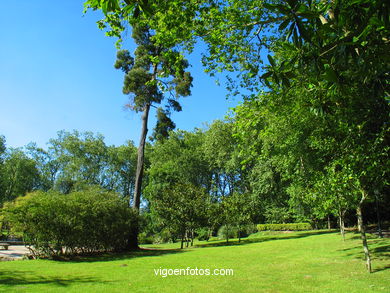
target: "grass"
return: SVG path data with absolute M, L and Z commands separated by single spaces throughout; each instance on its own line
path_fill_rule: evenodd
M 348 233 L 346 241 L 342 241 L 340 236 L 334 232 L 317 231 L 317 232 L 271 233 L 264 232 L 255 234 L 239 243 L 235 240 L 226 245 L 224 241 L 197 242 L 195 248 L 181 250 L 177 248 L 179 244 L 149 245 L 146 249 L 128 254 L 81 258 L 70 261 L 35 260 L 0 262 L 0 291 L 9 292 L 158 292 L 369 292 L 390 292 L 390 239 L 370 238 L 369 243 L 372 252 L 374 273 L 368 274 L 365 270 L 361 245 L 358 234 Z M 184 269 L 188 267 L 207 269 L 234 269 L 234 276 L 156 276 L 154 270 L 163 269 Z

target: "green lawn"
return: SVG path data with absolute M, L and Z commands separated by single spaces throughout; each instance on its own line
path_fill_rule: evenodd
M 227 246 L 222 242 L 199 242 L 195 248 L 181 250 L 175 249 L 179 244 L 158 245 L 145 250 L 125 255 L 106 256 L 97 258 L 87 258 L 70 261 L 59 261 L 39 260 L 0 262 L 0 291 L 11 292 L 183 292 L 390 292 L 390 239 L 382 239 L 370 238 L 369 243 L 373 256 L 373 265 L 374 273 L 368 274 L 365 270 L 358 234 L 348 233 L 345 243 L 337 233 L 313 232 L 297 232 L 284 234 L 268 233 L 256 234 L 239 244 L 233 243 Z M 234 276 L 170 276 L 166 277 L 156 276 L 154 270 L 163 269 L 184 269 L 188 267 L 202 269 L 234 269 Z

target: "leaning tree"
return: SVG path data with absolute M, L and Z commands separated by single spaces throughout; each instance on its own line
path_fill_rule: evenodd
M 123 89 L 123 93 L 129 95 L 130 99 L 129 108 L 137 112 L 142 112 L 142 124 L 141 135 L 138 150 L 137 165 L 135 183 L 135 189 L 133 199 L 133 208 L 139 211 L 140 205 L 141 193 L 144 164 L 144 154 L 145 146 L 148 130 L 148 118 L 151 107 L 155 107 L 164 103 L 165 107 L 157 107 L 157 123 L 154 129 L 153 138 L 158 139 L 162 139 L 168 135 L 169 130 L 174 129 L 175 125 L 170 118 L 171 111 L 181 111 L 181 106 L 178 101 L 178 97 L 189 96 L 192 83 L 192 78 L 189 72 L 185 71 L 189 64 L 178 51 L 156 44 L 153 40 L 153 31 L 146 25 L 140 24 L 133 26 L 132 36 L 137 46 L 133 58 L 128 50 L 119 50 L 117 54 L 117 59 L 115 64 L 115 68 L 120 69 L 125 73 Z M 138 246 L 137 239 L 134 239 L 130 245 L 133 248 Z

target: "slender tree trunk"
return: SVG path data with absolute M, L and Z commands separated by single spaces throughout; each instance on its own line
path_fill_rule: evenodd
M 186 243 L 186 248 L 190 247 L 189 246 L 189 232 L 190 231 L 186 230 L 186 237 L 185 235 Z
M 209 240 L 212 236 L 212 228 L 208 228 L 208 236 L 206 240 L 208 243 Z
M 377 219 L 377 223 L 378 227 L 377 228 L 378 230 L 378 234 L 380 238 L 383 238 L 383 236 L 381 228 L 381 222 L 379 210 L 378 196 L 377 195 L 375 196 L 376 200 L 376 209 Z
M 363 192 L 362 198 L 358 206 L 356 211 L 357 215 L 358 223 L 358 227 L 361 234 L 361 236 L 366 263 L 366 267 L 369 273 L 373 272 L 372 271 L 371 264 L 371 259 L 367 242 L 367 240 L 363 223 L 362 212 L 361 208 L 366 196 L 365 192 Z
M 229 229 L 227 224 L 226 226 L 226 241 L 228 244 L 229 240 Z
M 344 242 L 345 240 L 345 228 L 344 219 L 345 211 L 342 211 L 340 208 L 339 213 L 339 219 L 340 233 L 342 236 Z
M 331 224 L 330 217 L 328 214 L 327 218 L 328 230 L 331 230 Z
M 141 135 L 138 150 L 137 167 L 135 179 L 135 187 L 133 201 L 133 208 L 139 213 L 141 193 L 142 181 L 143 177 L 144 161 L 144 154 L 146 138 L 148 130 L 147 126 L 149 113 L 150 109 L 150 103 L 147 103 L 144 108 L 142 119 L 142 124 Z M 139 229 L 137 225 L 132 234 L 129 240 L 128 245 L 128 249 L 139 249 L 138 242 L 138 235 Z
M 142 125 L 141 136 L 139 145 L 138 150 L 137 167 L 135 179 L 135 186 L 133 202 L 133 208 L 139 211 L 140 203 L 141 191 L 143 175 L 144 163 L 144 154 L 146 138 L 148 130 L 147 126 L 149 113 L 150 109 L 150 105 L 149 103 L 145 105 L 144 111 L 142 117 Z
M 181 234 L 181 249 L 183 249 L 184 239 L 185 235 L 183 231 Z

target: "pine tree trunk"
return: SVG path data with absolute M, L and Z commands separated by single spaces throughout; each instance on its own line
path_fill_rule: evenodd
M 143 177 L 144 161 L 144 154 L 146 138 L 148 130 L 147 126 L 150 107 L 149 102 L 145 106 L 142 117 L 142 123 L 141 136 L 138 149 L 137 167 L 135 179 L 135 187 L 133 201 L 133 208 L 139 213 L 141 193 L 142 181 Z M 128 245 L 128 249 L 139 249 L 138 242 L 138 234 L 139 230 L 137 225 L 132 234 L 129 240 Z
M 371 261 L 367 240 L 363 223 L 362 212 L 361 208 L 363 202 L 366 197 L 366 196 L 363 192 L 363 196 L 358 206 L 356 211 L 357 215 L 358 223 L 358 227 L 361 234 L 361 237 L 363 246 L 364 254 L 365 252 L 366 267 L 369 273 L 373 272 L 372 271 L 371 265 Z
M 141 191 L 143 175 L 144 163 L 144 154 L 146 138 L 148 130 L 147 126 L 150 107 L 150 104 L 146 104 L 144 110 L 142 117 L 142 125 L 141 136 L 139 145 L 138 150 L 137 163 L 137 167 L 135 181 L 135 186 L 133 202 L 133 208 L 139 211 L 140 203 Z

